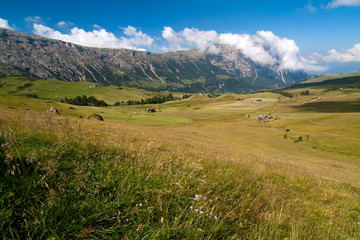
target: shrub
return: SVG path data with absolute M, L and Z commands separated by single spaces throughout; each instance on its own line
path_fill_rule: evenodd
M 87 119 L 94 120 L 104 121 L 103 117 L 101 115 L 94 113 L 92 114 L 90 114 L 87 118 Z

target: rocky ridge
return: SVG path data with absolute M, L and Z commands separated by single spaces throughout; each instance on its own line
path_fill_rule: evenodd
M 124 85 L 158 91 L 163 90 L 189 92 L 197 92 L 201 91 L 212 92 L 248 92 L 256 89 L 286 86 L 307 78 L 309 76 L 302 72 L 295 72 L 283 71 L 277 67 L 269 67 L 260 65 L 245 57 L 239 50 L 226 46 L 218 46 L 219 54 L 207 54 L 198 50 L 163 53 L 156 53 L 123 49 L 110 49 L 85 47 L 70 43 L 4 29 L 0 29 L 0 71 L 7 74 L 17 74 L 46 79 L 55 79 L 67 81 L 91 81 L 106 85 Z

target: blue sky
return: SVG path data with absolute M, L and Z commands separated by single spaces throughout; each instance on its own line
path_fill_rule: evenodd
M 106 0 L 98 1 L 47 1 L 10 1 L 2 2 L 0 12 L 0 26 L 22 32 L 31 33 L 93 47 L 121 47 L 159 52 L 182 50 L 197 47 L 205 51 L 216 51 L 215 44 L 227 44 L 245 51 L 245 55 L 264 65 L 279 64 L 284 68 L 292 70 L 303 70 L 319 73 L 347 72 L 360 71 L 360 0 L 318 0 L 306 1 L 274 0 L 230 1 L 226 0 L 218 1 L 211 0 L 203 1 L 190 0 L 176 1 L 110 1 Z

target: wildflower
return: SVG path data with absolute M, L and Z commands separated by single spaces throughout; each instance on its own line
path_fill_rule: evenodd
M 200 196 L 196 194 L 195 197 L 196 198 L 198 198 Z
M 203 214 L 205 212 L 201 211 L 200 210 L 200 214 Z
M 217 220 L 218 219 L 217 216 L 214 216 L 214 219 Z
M 193 206 L 190 206 L 190 210 L 194 209 L 193 208 Z
M 205 197 L 203 197 L 203 200 L 207 200 L 207 198 Z
M 195 212 L 199 212 L 198 208 L 197 210 L 196 208 Z
M 202 210 L 203 207 L 199 207 L 199 210 Z
M 141 202 L 139 205 L 141 208 L 143 206 Z

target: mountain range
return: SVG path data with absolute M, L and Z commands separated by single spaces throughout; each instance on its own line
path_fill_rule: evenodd
M 7 74 L 13 74 L 30 76 L 35 78 L 52 79 L 67 81 L 87 81 L 96 82 L 103 85 L 121 85 L 157 91 L 165 90 L 183 92 L 227 92 L 244 93 L 260 89 L 282 87 L 307 79 L 310 75 L 301 71 L 291 71 L 283 70 L 277 66 L 264 66 L 253 61 L 242 54 L 240 50 L 224 45 L 217 45 L 218 53 L 213 54 L 195 49 L 185 51 L 161 53 L 123 49 L 91 48 L 35 35 L 21 33 L 5 29 L 0 29 L 0 72 Z

